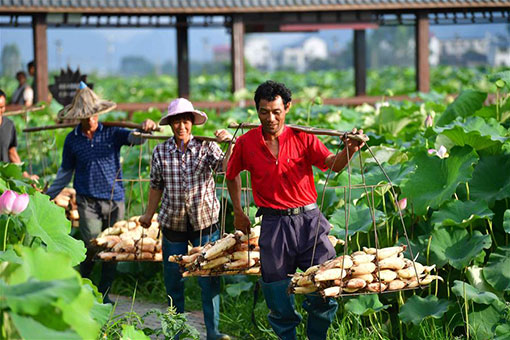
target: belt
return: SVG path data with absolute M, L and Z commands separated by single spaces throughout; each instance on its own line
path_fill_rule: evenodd
M 298 215 L 304 212 L 310 211 L 315 209 L 319 206 L 315 203 L 313 203 L 308 205 L 300 207 L 285 209 L 274 209 L 265 207 L 261 207 L 257 210 L 256 217 L 258 217 L 264 215 L 288 216 L 294 215 Z

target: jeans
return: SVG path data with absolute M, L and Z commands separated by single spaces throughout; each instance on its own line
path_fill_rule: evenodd
M 166 291 L 169 298 L 168 303 L 176 307 L 178 313 L 184 313 L 184 280 L 180 271 L 178 264 L 170 262 L 167 260 L 170 255 L 183 254 L 187 254 L 188 250 L 188 246 L 187 242 L 171 242 L 165 237 L 163 237 L 162 249 L 163 253 L 163 272 Z M 216 339 L 220 334 L 218 329 L 219 323 L 220 291 L 220 277 L 199 277 L 198 282 L 201 288 L 202 305 L 207 334 L 207 339 Z M 210 240 L 215 242 L 219 237 L 219 231 L 215 231 L 212 235 L 207 234 L 195 239 L 191 240 L 193 246 L 203 245 Z

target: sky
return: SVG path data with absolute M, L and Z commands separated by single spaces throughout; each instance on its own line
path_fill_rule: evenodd
M 79 66 L 83 73 L 95 71 L 115 73 L 119 69 L 120 61 L 124 55 L 143 56 L 154 63 L 160 65 L 169 60 L 176 62 L 176 38 L 175 29 L 170 28 L 49 28 L 47 32 L 48 44 L 48 57 L 50 70 L 70 65 L 73 70 Z M 213 54 L 213 46 L 230 45 L 230 37 L 225 28 L 189 28 L 190 60 L 201 62 L 211 61 Z M 431 33 L 440 39 L 448 39 L 457 35 L 463 37 L 480 37 L 488 32 L 492 34 L 501 33 L 507 33 L 506 24 L 475 25 L 431 25 Z M 0 27 L 0 51 L 5 44 L 17 43 L 21 53 L 23 65 L 33 59 L 32 42 L 32 30 L 28 28 L 10 28 Z M 279 50 L 285 46 L 297 43 L 310 35 L 305 33 L 270 33 L 266 34 L 247 34 L 246 40 L 253 36 L 264 36 L 269 39 L 273 50 Z M 330 46 L 334 45 L 341 48 L 352 38 L 353 32 L 349 30 L 325 30 L 314 34 L 326 40 Z

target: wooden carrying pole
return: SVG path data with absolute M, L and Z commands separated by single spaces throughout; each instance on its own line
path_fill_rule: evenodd
M 173 137 L 174 136 L 162 135 L 153 135 L 145 133 L 138 132 L 134 132 L 133 135 L 137 137 L 141 137 L 147 139 L 162 140 L 166 140 Z M 206 141 L 210 141 L 220 143 L 230 143 L 230 140 L 227 140 L 220 142 L 217 141 L 216 137 L 198 136 L 192 136 L 196 139 Z
M 26 108 L 18 110 L 10 111 L 4 113 L 3 116 L 10 116 L 19 115 L 42 110 L 45 108 L 45 105 L 41 105 L 39 106 Z
M 66 123 L 64 124 L 57 124 L 48 126 L 34 127 L 24 129 L 23 132 L 34 132 L 47 130 L 51 130 L 65 128 L 72 128 L 76 127 L 79 123 Z M 115 122 L 101 122 L 102 125 L 112 127 L 121 127 L 135 129 L 142 129 L 142 126 L 143 125 L 129 122 L 119 122 L 113 121 Z M 162 131 L 159 127 L 154 130 L 157 131 Z
M 365 142 L 369 141 L 369 137 L 364 134 L 355 134 L 351 132 L 344 132 L 335 130 L 327 129 L 321 129 L 313 127 L 308 127 L 290 124 L 285 125 L 296 130 L 311 134 L 318 135 L 345 137 Z M 253 128 L 258 128 L 261 124 L 249 123 L 244 123 L 240 124 L 234 123 L 230 123 L 228 127 L 233 129 L 242 128 L 252 129 Z

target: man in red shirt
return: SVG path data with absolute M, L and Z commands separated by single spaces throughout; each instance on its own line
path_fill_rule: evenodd
M 360 142 L 350 139 L 345 140 L 349 153 L 345 149 L 336 157 L 313 135 L 297 131 L 285 126 L 285 117 L 291 107 L 291 92 L 283 84 L 267 80 L 257 88 L 254 98 L 261 126 L 248 132 L 239 138 L 229 161 L 226 175 L 228 188 L 234 207 L 234 224 L 236 228 L 248 232 L 251 222 L 242 209 L 240 172 L 246 170 L 250 172 L 253 196 L 258 209 L 257 216 L 263 216 L 259 242 L 261 258 L 262 274 L 261 286 L 270 312 L 268 319 L 275 333 L 282 339 L 296 339 L 296 327 L 302 319 L 294 307 L 294 298 L 286 293 L 290 281 L 289 274 L 294 274 L 297 268 L 304 270 L 311 266 L 335 257 L 335 251 L 327 237 L 330 227 L 329 223 L 318 209 L 316 202 L 317 198 L 312 169 L 312 165 L 324 171 L 330 168 L 334 171 L 341 171 L 347 164 L 349 158 L 363 146 Z M 307 335 L 310 340 L 326 339 L 328 328 L 336 313 L 338 303 L 333 299 L 324 299 L 317 294 L 307 294 L 303 307 L 308 312 Z

